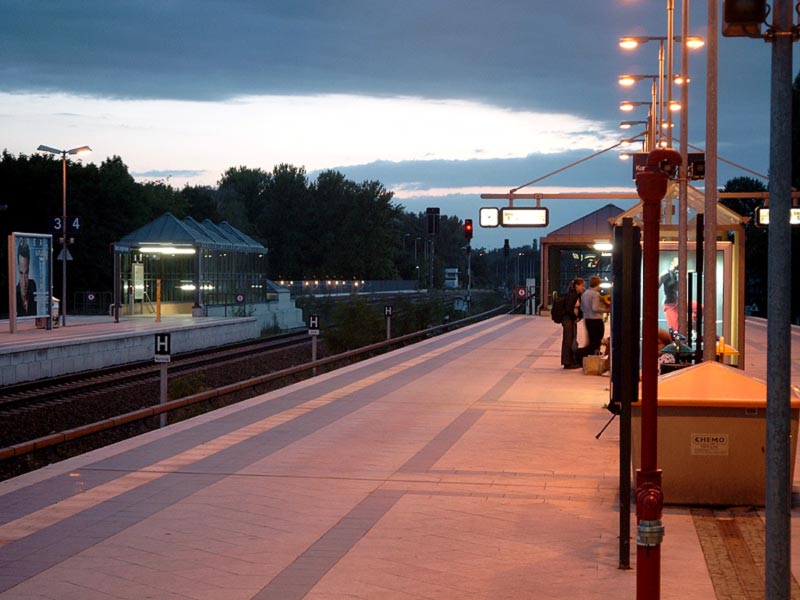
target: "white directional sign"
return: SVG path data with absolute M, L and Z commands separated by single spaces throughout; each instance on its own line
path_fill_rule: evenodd
M 545 227 L 549 225 L 549 210 L 544 207 L 505 207 L 501 208 L 491 207 L 481 207 L 479 214 L 479 222 L 481 227 Z
M 756 225 L 760 227 L 765 227 L 770 224 L 769 208 L 758 208 L 756 211 Z M 790 225 L 800 225 L 800 208 L 790 208 Z
M 479 213 L 479 223 L 481 227 L 499 227 L 499 209 L 495 207 L 481 207 Z
M 501 225 L 504 227 L 545 227 L 549 225 L 549 212 L 547 208 L 541 207 L 505 207 L 500 210 L 501 216 Z

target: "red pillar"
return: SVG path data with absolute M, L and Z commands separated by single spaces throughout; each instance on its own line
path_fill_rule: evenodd
M 643 202 L 643 299 L 642 322 L 642 404 L 641 467 L 636 473 L 637 555 L 637 600 L 658 600 L 660 596 L 660 547 L 664 529 L 662 523 L 663 495 L 661 484 L 661 471 L 657 465 L 657 388 L 658 366 L 657 334 L 658 328 L 657 318 L 659 275 L 658 271 L 661 207 L 661 202 L 665 195 L 670 176 L 681 163 L 681 155 L 673 149 L 656 149 L 649 153 L 645 169 L 636 175 L 637 191 Z

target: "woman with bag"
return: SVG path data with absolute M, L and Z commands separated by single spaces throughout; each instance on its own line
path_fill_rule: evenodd
M 582 278 L 578 277 L 571 281 L 566 295 L 564 316 L 561 323 L 563 328 L 562 337 L 561 363 L 565 369 L 578 369 L 582 367 L 575 356 L 574 346 L 576 345 L 577 327 L 577 323 L 582 317 L 579 304 L 581 295 L 585 287 L 585 283 Z

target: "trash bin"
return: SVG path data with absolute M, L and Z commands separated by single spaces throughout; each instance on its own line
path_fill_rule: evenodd
M 663 471 L 662 486 L 665 504 L 725 505 L 729 506 L 742 505 L 763 506 L 765 502 L 766 476 L 766 384 L 745 375 L 742 370 L 712 361 L 707 361 L 660 377 L 658 385 L 658 465 Z M 641 467 L 641 401 L 632 405 L 633 464 L 635 469 Z M 791 472 L 794 472 L 800 404 L 800 398 L 795 390 L 791 399 Z

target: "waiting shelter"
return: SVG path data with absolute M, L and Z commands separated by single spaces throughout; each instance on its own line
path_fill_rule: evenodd
M 738 350 L 738 355 L 731 358 L 731 363 L 743 368 L 745 356 L 745 254 L 746 238 L 744 225 L 749 220 L 717 201 L 716 206 L 717 239 L 716 248 L 716 335 Z M 659 262 L 660 273 L 665 271 L 674 259 L 677 264 L 679 232 L 677 221 L 677 183 L 673 183 L 668 191 L 662 207 L 662 221 L 660 225 Z M 687 270 L 690 275 L 696 272 L 697 232 L 697 216 L 705 212 L 705 196 L 703 192 L 689 185 L 687 191 Z M 632 218 L 635 225 L 641 227 L 643 223 L 642 210 L 643 206 L 641 202 L 620 215 L 614 220 L 613 225 L 622 225 L 623 218 Z M 702 304 L 707 305 L 709 299 L 704 299 Z M 666 328 L 665 321 L 658 325 Z
M 611 266 L 611 248 L 602 244 L 609 244 L 612 236 L 613 224 L 624 210 L 611 203 L 584 216 L 552 232 L 540 240 L 542 267 L 542 308 L 547 309 L 552 303 L 553 292 L 564 293 L 570 281 L 576 277 L 587 279 L 596 275 L 603 281 L 610 281 L 612 277 Z
M 152 313 L 159 293 L 163 314 L 190 314 L 194 316 L 253 316 L 266 305 L 281 306 L 279 316 L 272 310 L 271 322 L 264 325 L 288 328 L 303 325 L 300 310 L 289 305 L 289 292 L 267 278 L 267 248 L 227 222 L 216 224 L 207 219 L 201 222 L 189 217 L 179 219 L 168 212 L 159 218 L 127 235 L 112 245 L 114 253 L 114 309 L 128 315 Z
M 613 228 L 622 224 L 624 218 L 632 218 L 634 225 L 641 227 L 643 203 L 639 203 L 624 211 L 613 204 L 609 204 L 552 232 L 540 240 L 542 267 L 542 303 L 539 309 L 548 310 L 555 292 L 564 293 L 570 281 L 579 276 L 585 279 L 597 274 L 603 282 L 612 284 L 611 261 L 611 245 Z M 731 362 L 740 366 L 744 365 L 744 303 L 745 235 L 744 224 L 749 220 L 721 204 L 716 203 L 717 238 L 716 301 L 717 333 L 740 352 Z M 673 184 L 668 190 L 662 205 L 659 246 L 660 250 L 659 272 L 666 272 L 672 264 L 677 263 L 679 231 L 677 220 L 677 185 Z M 691 186 L 687 186 L 687 272 L 695 272 L 697 215 L 704 213 L 705 202 L 704 193 Z M 668 328 L 667 316 L 660 307 L 658 327 Z

